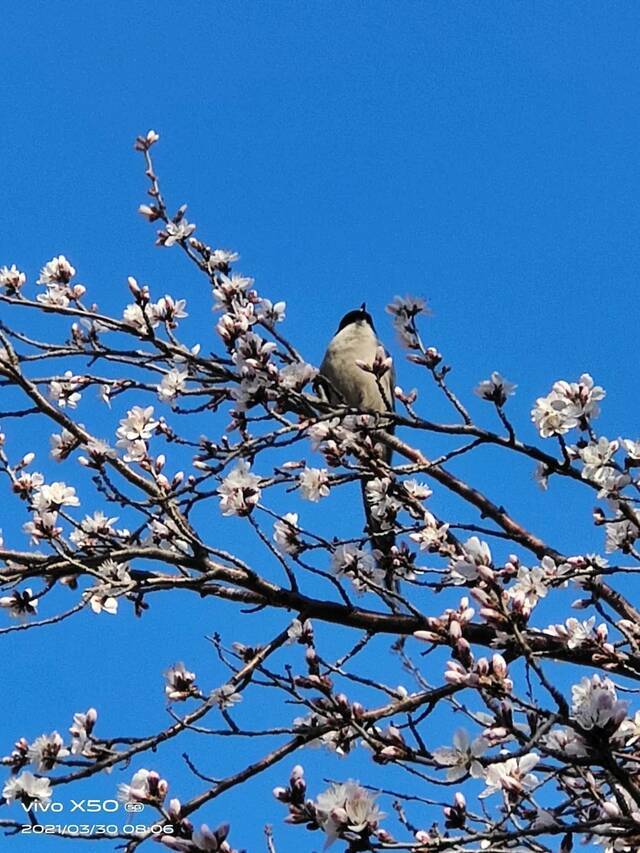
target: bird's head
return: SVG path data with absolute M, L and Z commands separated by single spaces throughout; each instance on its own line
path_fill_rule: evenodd
M 353 324 L 362 325 L 368 325 L 371 329 L 375 331 L 373 320 L 371 316 L 366 309 L 366 303 L 362 303 L 361 307 L 350 311 L 344 315 L 340 322 L 337 332 L 341 331 L 348 326 Z

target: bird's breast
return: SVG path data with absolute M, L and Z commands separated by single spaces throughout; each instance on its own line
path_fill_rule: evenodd
M 384 412 L 387 408 L 384 402 L 374 376 L 362 370 L 358 365 L 358 361 L 371 364 L 374 360 L 379 343 L 373 333 L 348 328 L 336 335 L 329 345 L 320 369 L 321 373 L 338 393 L 346 405 L 358 408 Z

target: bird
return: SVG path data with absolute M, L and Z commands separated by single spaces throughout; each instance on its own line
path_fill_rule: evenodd
M 343 405 L 369 413 L 381 413 L 394 411 L 394 374 L 392 365 L 380 376 L 363 369 L 360 365 L 372 366 L 380 356 L 382 347 L 386 359 L 388 355 L 377 335 L 372 317 L 363 302 L 360 308 L 352 310 L 343 316 L 333 337 L 329 343 L 319 370 L 318 380 L 316 384 L 319 394 L 330 403 Z M 367 486 L 373 477 L 361 478 L 361 485 L 367 526 L 374 548 L 384 556 L 388 555 L 396 540 L 393 531 L 382 529 L 379 520 L 375 517 L 371 500 L 367 493 Z M 391 448 L 383 444 L 382 458 L 388 465 L 391 461 Z M 384 432 L 393 433 L 393 424 L 386 424 Z

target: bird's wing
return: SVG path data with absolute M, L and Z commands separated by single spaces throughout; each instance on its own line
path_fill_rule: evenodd
M 344 404 L 344 400 L 338 383 L 337 385 L 335 371 L 332 366 L 328 350 L 324 357 L 314 382 L 314 388 L 319 397 L 325 401 L 332 404 Z

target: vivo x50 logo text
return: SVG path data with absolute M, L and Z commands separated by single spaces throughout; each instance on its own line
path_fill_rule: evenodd
M 71 799 L 69 804 L 56 801 L 44 803 L 38 801 L 34 801 L 27 805 L 22 802 L 22 808 L 28 812 L 54 812 L 58 813 L 68 810 L 71 812 L 94 813 L 105 812 L 117 812 L 123 805 L 126 812 L 141 812 L 144 808 L 144 804 L 139 802 L 132 801 L 128 801 L 123 804 L 114 799 L 81 799 L 79 800 Z

